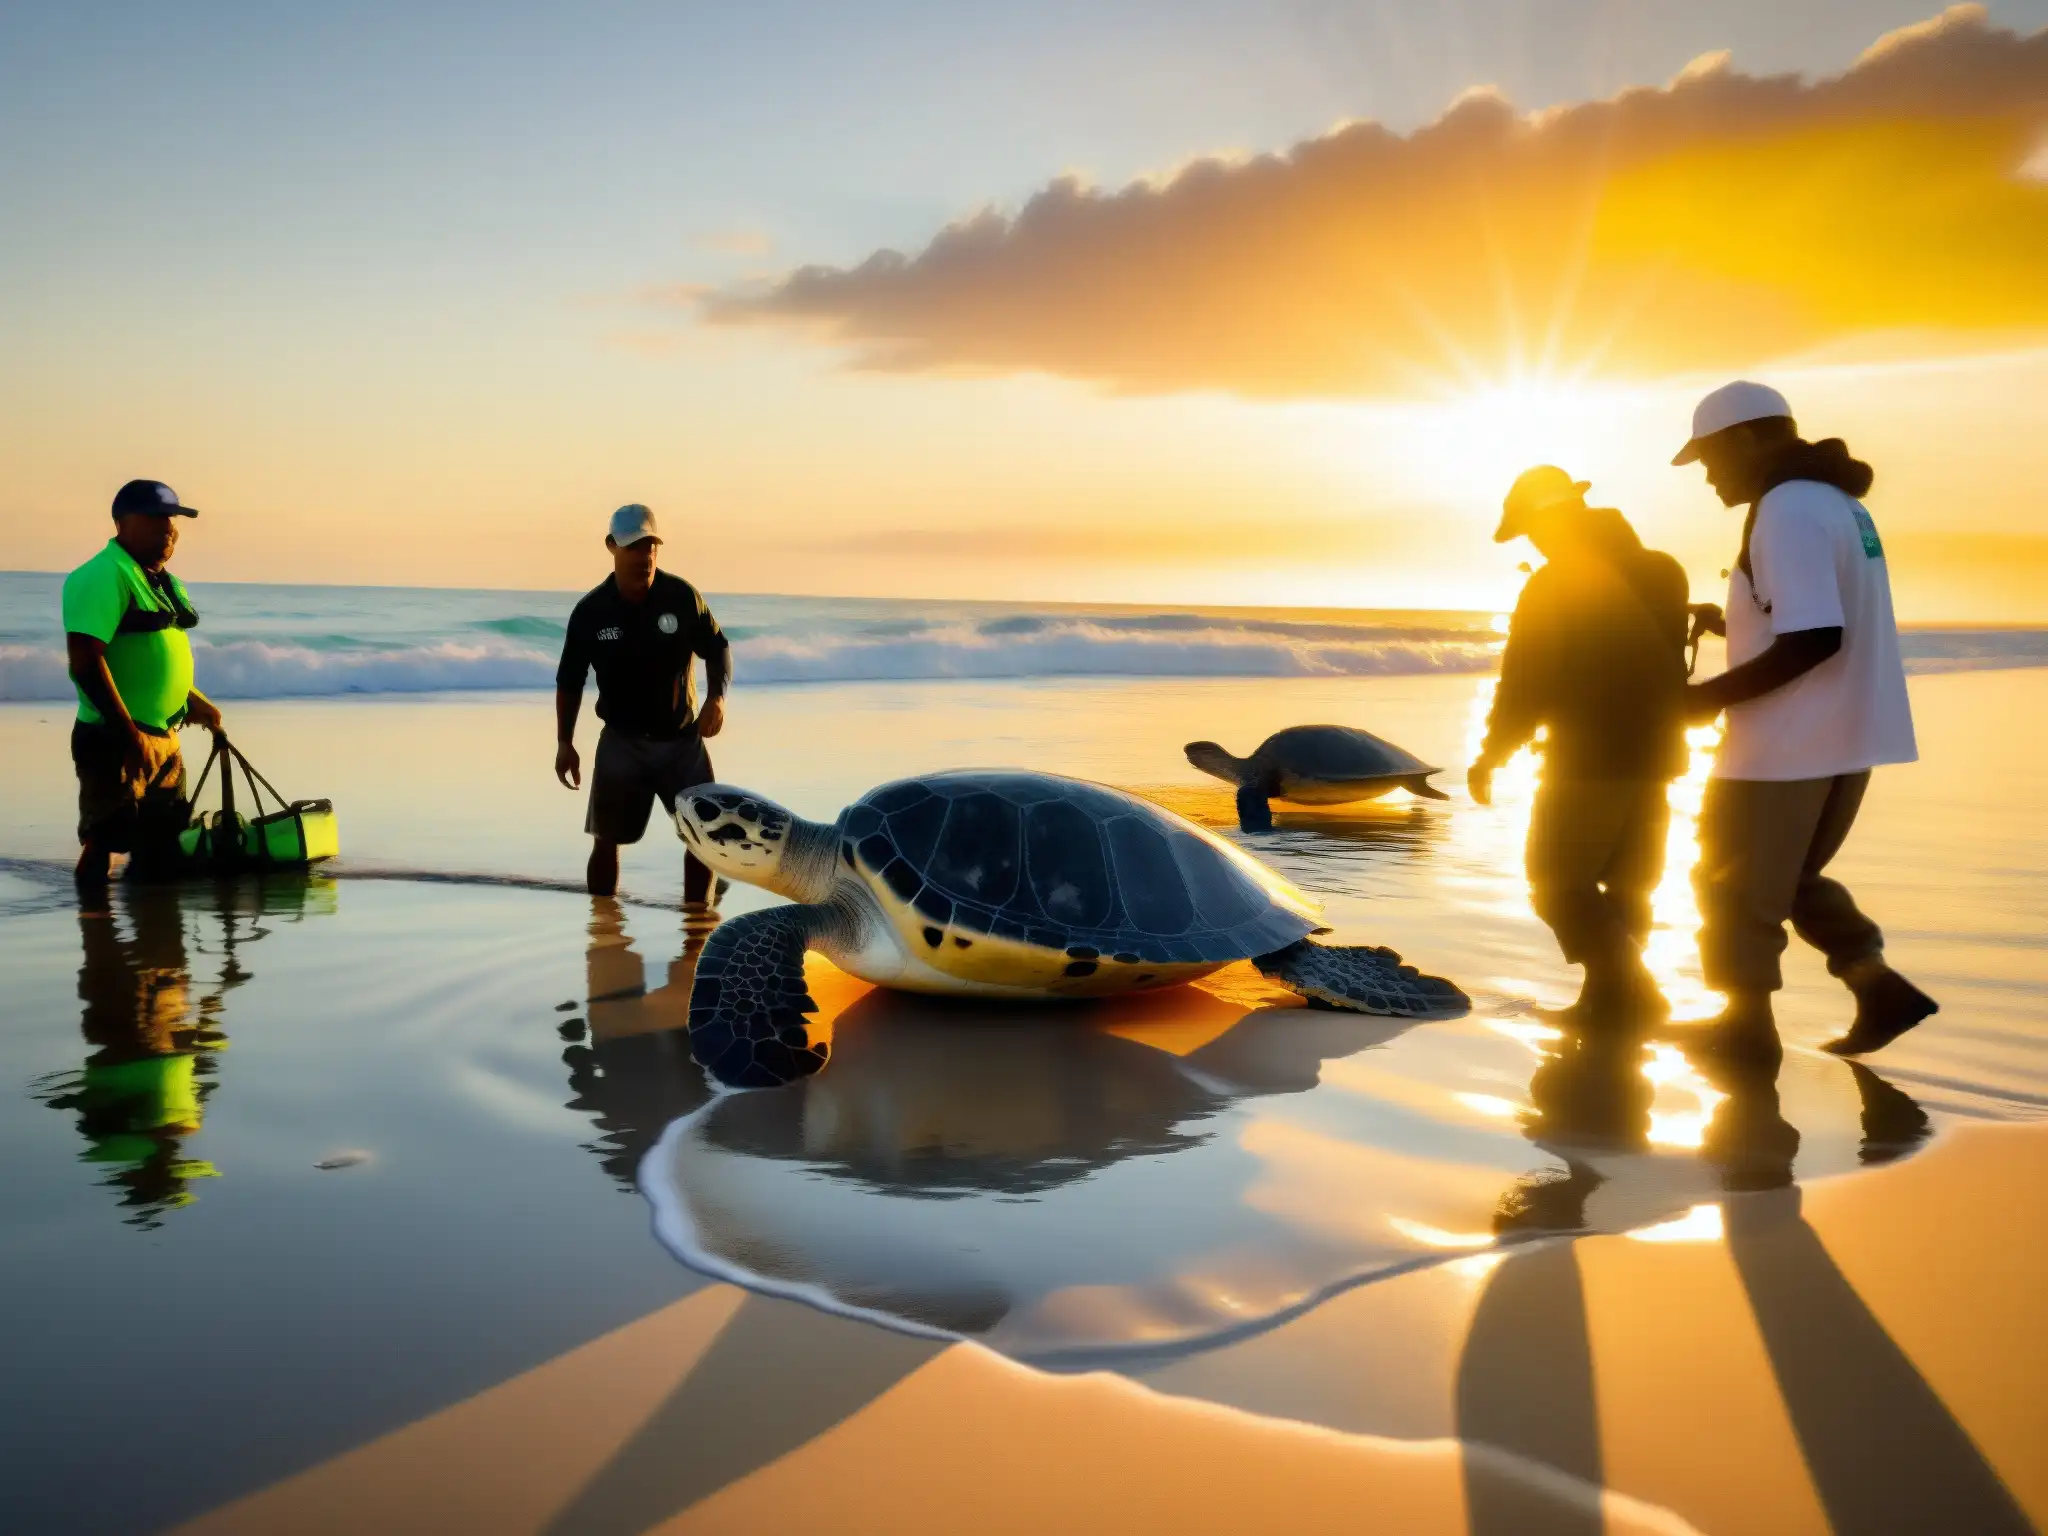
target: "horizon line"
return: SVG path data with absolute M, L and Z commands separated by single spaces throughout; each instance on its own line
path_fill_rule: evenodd
M 1061 599 L 910 596 L 883 594 L 837 594 L 699 589 L 716 598 L 770 598 L 790 601 L 952 604 L 957 606 L 1020 607 L 1098 611 L 1175 612 L 1225 616 L 1237 614 L 1433 614 L 1494 617 L 1499 611 L 1487 608 L 1358 606 L 1325 604 L 1271 605 L 1186 602 L 1090 602 Z M 214 579 L 193 579 L 193 586 L 265 587 L 298 590 L 487 593 L 575 596 L 583 589 L 504 586 L 447 587 L 383 583 L 295 582 Z M 1951 618 L 1899 621 L 1900 631 L 1962 630 L 1982 632 L 2048 632 L 2048 619 L 1980 621 Z M 0 579 L 23 576 L 61 578 L 68 572 L 0 568 Z

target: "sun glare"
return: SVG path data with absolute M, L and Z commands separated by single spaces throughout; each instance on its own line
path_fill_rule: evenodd
M 1554 463 L 1583 478 L 1586 465 L 1603 456 L 1613 404 L 1599 392 L 1563 383 L 1532 380 L 1481 389 L 1455 398 L 1432 412 L 1433 432 L 1441 437 L 1429 459 L 1445 476 L 1449 487 L 1474 502 L 1496 507 L 1517 475 L 1536 464 Z
M 1579 478 L 1595 479 L 1629 461 L 1631 414 L 1643 408 L 1641 393 L 1619 386 L 1585 384 L 1564 377 L 1532 377 L 1469 388 L 1400 407 L 1369 407 L 1376 430 L 1347 432 L 1350 462 L 1380 485 L 1392 481 L 1431 502 L 1456 508 L 1490 526 L 1510 485 L 1521 472 L 1539 463 L 1557 464 Z

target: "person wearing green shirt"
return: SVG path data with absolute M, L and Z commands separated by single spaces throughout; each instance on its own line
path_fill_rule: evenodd
M 75 874 L 82 897 L 104 894 L 113 852 L 127 852 L 146 860 L 162 852 L 190 815 L 176 730 L 189 722 L 220 733 L 221 712 L 193 686 L 193 659 L 186 631 L 200 622 L 188 592 L 166 566 L 178 539 L 178 518 L 196 516 L 167 484 L 137 479 L 123 486 L 111 504 L 116 532 L 102 550 L 67 576 L 61 606 L 69 668 L 80 701 L 71 750 L 79 781 L 81 854 Z

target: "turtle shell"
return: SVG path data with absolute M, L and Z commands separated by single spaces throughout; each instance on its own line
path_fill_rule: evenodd
M 1160 964 L 1222 963 L 1273 952 L 1317 929 L 1317 906 L 1289 883 L 1227 843 L 1149 801 L 1094 783 L 1024 771 L 963 771 L 917 777 L 880 785 L 840 817 L 843 862 L 867 877 L 880 900 L 913 909 L 935 929 L 987 934 L 1074 957 Z
M 1255 761 L 1305 781 L 1349 782 L 1376 778 L 1431 773 L 1439 770 L 1399 747 L 1360 729 L 1331 725 L 1307 725 L 1284 729 L 1267 738 L 1254 753 Z

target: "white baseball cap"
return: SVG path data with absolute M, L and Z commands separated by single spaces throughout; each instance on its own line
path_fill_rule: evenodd
M 619 507 L 611 516 L 608 535 L 614 544 L 622 548 L 650 539 L 661 542 L 654 517 L 650 509 L 644 505 L 635 503 Z
M 1769 386 L 1749 381 L 1735 381 L 1714 390 L 1699 402 L 1693 413 L 1691 438 L 1671 461 L 1675 465 L 1689 464 L 1699 458 L 1703 440 L 1730 427 L 1753 420 L 1792 416 L 1791 408 L 1783 395 Z

